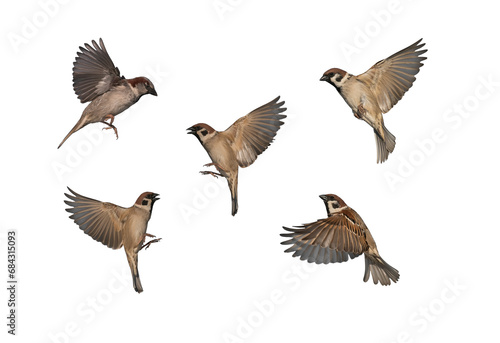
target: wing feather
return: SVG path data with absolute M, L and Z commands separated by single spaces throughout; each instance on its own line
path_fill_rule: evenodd
M 97 97 L 106 92 L 123 77 L 120 74 L 119 69 L 115 67 L 105 47 L 101 38 L 98 45 L 93 39 L 92 46 L 85 44 L 85 47 L 80 47 L 81 52 L 77 52 L 77 56 L 74 63 L 73 72 L 73 86 L 75 92 L 82 103 L 94 100 Z
M 295 252 L 294 257 L 299 255 L 301 260 L 308 260 L 308 262 L 325 263 L 343 262 L 358 256 L 368 249 L 365 232 L 365 225 L 361 218 L 351 209 L 347 209 L 330 217 L 297 227 L 291 228 L 283 227 L 287 232 L 280 235 L 291 238 L 281 243 L 284 245 L 292 245 L 284 252 Z
M 123 245 L 122 232 L 123 224 L 126 219 L 126 209 L 122 207 L 109 203 L 101 202 L 81 195 L 75 192 L 68 187 L 68 189 L 72 194 L 65 194 L 71 201 L 66 200 L 65 203 L 71 207 L 65 210 L 71 214 L 70 217 L 84 232 L 95 240 L 113 249 L 118 249 Z
M 378 62 L 374 65 L 365 73 L 357 76 L 358 80 L 362 82 L 370 88 L 371 88 L 377 99 L 379 106 L 383 113 L 388 112 L 403 96 L 411 87 L 416 78 L 415 77 L 423 63 L 420 63 L 427 58 L 419 55 L 421 55 L 428 51 L 420 49 L 426 44 L 424 43 L 420 44 L 422 38 L 415 43 L 385 59 Z
M 284 123 L 280 120 L 286 118 L 286 115 L 280 113 L 284 112 L 287 108 L 281 107 L 285 101 L 279 102 L 279 96 L 270 102 L 256 109 L 245 116 L 240 118 L 225 131 L 228 137 L 231 137 L 230 144 L 237 158 L 238 163 L 240 167 L 246 167 L 252 164 L 261 153 L 266 150 L 273 140 L 277 132 Z

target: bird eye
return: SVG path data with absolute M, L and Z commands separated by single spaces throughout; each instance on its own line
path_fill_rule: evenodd
M 145 205 L 143 206 L 148 205 L 148 201 L 147 200 L 143 200 L 142 203 L 142 205 Z

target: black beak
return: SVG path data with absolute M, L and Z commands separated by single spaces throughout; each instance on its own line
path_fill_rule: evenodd
M 196 131 L 197 130 L 193 127 L 189 127 L 189 128 L 185 130 L 190 130 L 190 131 L 186 133 L 188 134 L 192 134 L 194 135 Z
M 324 201 L 327 201 L 328 200 L 328 196 L 324 195 L 322 195 L 318 196 Z
M 150 87 L 148 89 L 148 93 L 152 95 L 157 96 L 157 93 L 155 89 Z
M 159 194 L 155 193 L 153 193 L 152 196 L 152 201 L 153 203 L 157 201 L 158 200 L 160 200 L 160 198 L 158 198 Z
M 320 79 L 320 81 L 328 81 L 329 79 L 327 75 L 323 75 Z

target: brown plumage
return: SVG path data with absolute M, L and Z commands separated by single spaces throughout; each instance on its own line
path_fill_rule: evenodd
M 286 245 L 293 245 L 284 252 L 294 252 L 293 257 L 299 256 L 301 260 L 306 260 L 310 263 L 324 264 L 347 261 L 349 258 L 353 259 L 364 253 L 365 257 L 365 272 L 363 280 L 368 281 L 371 272 L 375 285 L 379 282 L 383 285 L 390 285 L 391 281 L 397 282 L 399 278 L 399 272 L 384 261 L 378 252 L 376 244 L 370 232 L 360 216 L 339 197 L 332 194 L 320 195 L 326 206 L 328 217 L 305 225 L 293 228 L 282 227 L 290 233 L 281 234 L 282 237 L 287 237 L 291 239 L 280 243 Z
M 395 149 L 395 136 L 390 133 L 385 126 L 382 114 L 386 113 L 399 101 L 412 85 L 425 57 L 420 57 L 428 50 L 420 50 L 425 44 L 420 40 L 415 43 L 383 60 L 379 61 L 364 73 L 356 76 L 338 68 L 333 68 L 326 71 L 319 81 L 325 81 L 333 85 L 352 110 L 355 117 L 364 120 L 374 129 L 377 146 L 377 163 L 381 163 L 387 160 L 388 156 Z
M 282 107 L 284 101 L 278 102 L 279 96 L 270 102 L 256 109 L 245 116 L 240 118 L 230 126 L 227 130 L 219 132 L 215 130 L 209 125 L 202 123 L 196 124 L 188 128 L 188 134 L 192 134 L 196 136 L 211 158 L 212 162 L 204 166 L 215 166 L 219 173 L 204 171 L 200 173 L 205 174 L 209 174 L 215 176 L 222 176 L 226 178 L 231 193 L 232 205 L 232 215 L 236 215 L 238 208 L 237 194 L 238 182 L 238 167 L 244 168 L 252 164 L 261 153 L 270 145 L 283 122 L 280 120 L 286 118 L 286 115 L 280 114 L 287 109 Z
M 83 112 L 78 122 L 66 136 L 60 144 L 58 148 L 74 133 L 89 124 L 100 122 L 107 125 L 106 129 L 113 129 L 118 139 L 117 128 L 113 125 L 114 117 L 127 109 L 138 101 L 145 94 L 157 95 L 156 91 L 152 82 L 148 79 L 144 77 L 139 77 L 131 79 L 125 79 L 125 77 L 120 75 L 119 69 L 115 67 L 105 47 L 101 38 L 98 45 L 94 40 L 91 45 L 85 43 L 85 47 L 80 47 L 81 52 L 77 52 L 77 56 L 74 63 L 73 74 L 73 88 L 78 98 L 83 103 L 90 102 Z M 109 118 L 110 122 L 106 122 Z
M 73 214 L 69 217 L 82 229 L 84 233 L 90 236 L 95 240 L 113 249 L 118 249 L 123 246 L 126 253 L 128 262 L 132 273 L 134 289 L 139 293 L 143 291 L 142 285 L 139 277 L 138 266 L 138 252 L 144 247 L 147 249 L 151 243 L 159 241 L 161 239 L 155 239 L 143 245 L 146 236 L 156 237 L 146 233 L 148 222 L 151 216 L 153 205 L 160 198 L 157 198 L 158 194 L 150 192 L 145 192 L 140 195 L 133 206 L 129 208 L 124 208 L 111 203 L 98 201 L 81 195 L 68 188 L 72 194 L 65 194 L 71 201 L 65 200 L 65 203 L 71 207 L 65 210 Z

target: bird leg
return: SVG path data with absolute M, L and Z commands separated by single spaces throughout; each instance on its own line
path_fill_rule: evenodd
M 224 175 L 210 171 L 201 171 L 199 172 L 203 175 L 211 175 L 215 177 L 216 179 L 219 176 L 224 177 Z
M 144 248 L 145 248 L 146 251 L 152 243 L 158 242 L 163 238 L 156 238 L 158 239 L 154 239 L 150 241 L 145 244 L 144 244 L 139 248 L 138 252 Z M 156 237 L 153 235 L 145 234 L 145 236 L 148 235 L 146 236 L 152 237 Z
M 206 175 L 211 175 L 217 178 L 218 176 L 225 177 L 222 173 L 225 173 L 224 169 L 223 169 L 219 164 L 211 162 L 213 163 L 208 163 L 203 166 L 206 167 L 215 166 L 221 173 L 217 173 L 209 171 L 200 171 L 201 174 Z
M 205 167 L 215 166 L 217 168 L 221 170 L 223 170 L 223 169 L 219 164 L 215 163 L 211 162 L 213 163 L 209 163 L 202 165 Z
M 113 129 L 118 140 L 118 136 L 117 129 L 114 125 L 112 125 L 114 121 L 114 116 L 110 114 L 109 114 L 104 117 L 104 118 L 101 122 L 109 126 L 102 129 Z M 110 123 L 106 123 L 108 122 L 104 121 L 108 119 L 110 119 Z
M 360 105 L 359 103 L 357 110 L 357 112 L 353 112 L 355 117 L 358 119 L 362 119 L 362 116 L 364 116 L 366 112 L 366 110 L 361 103 Z

